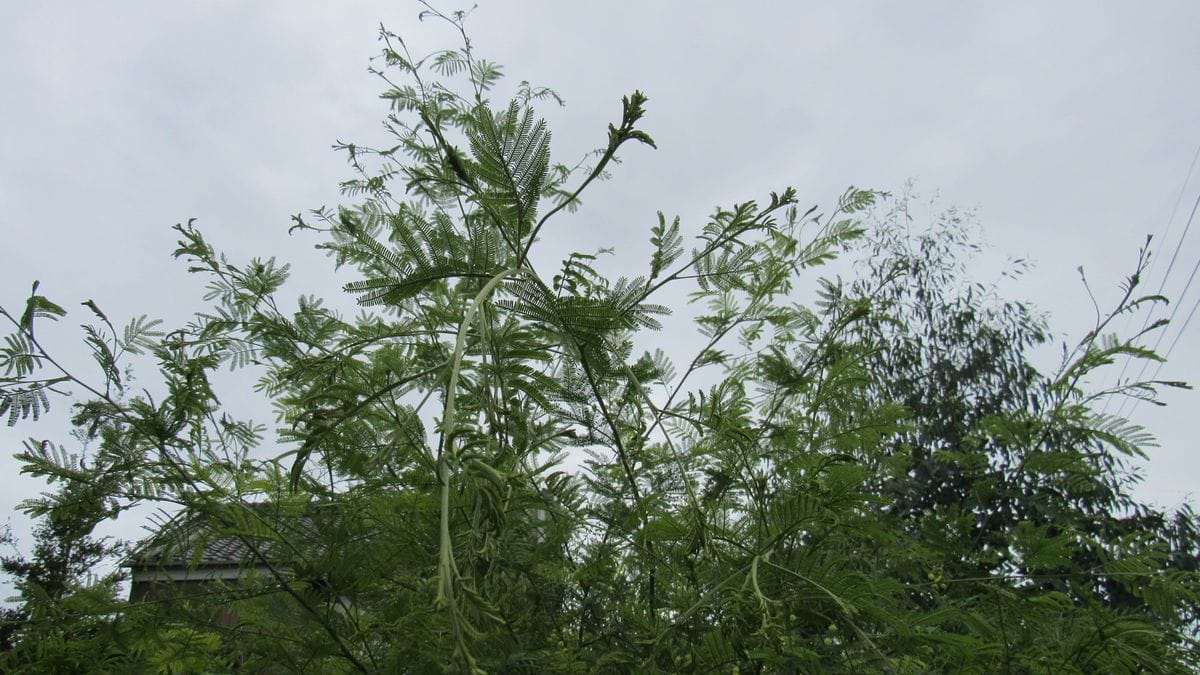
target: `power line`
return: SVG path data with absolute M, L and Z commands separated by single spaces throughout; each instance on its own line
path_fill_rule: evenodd
M 1188 326 L 1200 307 L 1200 298 L 1199 296 L 1193 305 L 1171 344 L 1163 356 L 1163 361 L 1157 362 L 1154 373 L 1150 376 L 1150 381 L 1156 380 L 1160 371 L 1169 359 L 1174 349 L 1185 333 Z M 1143 399 L 1136 399 L 1130 410 L 1131 416 Z
M 1167 271 L 1164 273 L 1162 281 L 1157 292 L 1161 294 L 1166 283 L 1168 277 L 1173 267 L 1183 243 L 1186 238 L 1189 231 L 1198 207 L 1200 207 L 1200 193 L 1198 193 L 1196 202 L 1194 204 L 1188 219 L 1187 223 L 1168 265 Z
M 1198 145 L 1174 205 L 1161 234 L 1164 240 L 1170 231 L 1194 170 L 1200 160 L 1200 145 Z M 1197 208 L 1200 204 L 1200 193 L 1188 219 L 1187 224 L 1176 245 L 1167 269 L 1162 276 L 1160 284 L 1156 294 L 1161 295 L 1180 251 L 1188 233 Z M 1119 386 L 1132 360 L 1132 356 L 1126 355 L 1117 379 L 1117 385 Z M 1145 317 L 1138 334 L 1144 333 L 1153 315 L 1153 304 Z M 1107 398 L 1102 412 L 1106 412 L 1112 399 Z M 1118 414 L 1124 409 L 1125 399 L 1118 410 Z M 1154 265 L 1153 258 L 1150 262 L 1150 268 Z M 1126 331 L 1128 328 L 1128 318 L 1125 323 Z M 1179 301 L 1182 302 L 1182 294 Z
M 1189 313 L 1172 343 L 1164 356 L 1164 361 L 1168 359 L 1181 338 L 1185 332 L 1188 325 L 1200 307 L 1200 299 L 1199 297 L 1192 307 Z M 1152 378 L 1153 379 L 1157 377 L 1158 372 L 1165 363 L 1160 362 Z
M 1200 271 L 1200 256 L 1197 261 L 1192 270 L 1175 306 L 1167 320 L 1168 324 L 1174 320 L 1176 314 L 1181 306 L 1189 291 L 1198 271 Z M 1198 194 L 1197 199 L 1193 207 L 1185 229 L 1184 236 L 1188 231 L 1193 221 L 1198 207 L 1200 207 L 1200 194 Z M 1134 381 L 1140 381 L 1148 366 L 1149 362 L 1144 360 Z M 1159 333 L 1151 351 L 1157 351 L 1167 330 L 1164 330 Z M 1118 409 L 1117 416 L 1121 415 L 1128 400 L 1127 398 Z M 1183 329 L 1182 326 L 1176 337 L 1175 342 L 1172 343 L 1172 348 L 1182 334 Z M 1133 399 L 1136 401 L 1130 411 L 1132 413 L 1140 399 Z M 1192 313 L 1188 314 L 1188 322 L 1193 314 Z M 1149 323 L 1149 315 L 1146 322 Z M 1161 368 L 1162 362 L 1158 362 Z M 1166 280 L 1164 275 L 1164 286 Z M 1187 320 L 1183 326 L 1186 327 Z M 1178 247 L 1175 253 L 1178 254 Z M 1192 312 L 1196 310 L 1193 308 Z

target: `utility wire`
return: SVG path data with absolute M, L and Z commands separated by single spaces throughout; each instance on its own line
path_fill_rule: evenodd
M 1198 271 L 1200 271 L 1200 256 L 1193 268 L 1183 289 L 1179 296 L 1179 302 L 1175 306 L 1167 320 L 1168 324 L 1173 321 L 1177 313 L 1188 293 Z M 1184 232 L 1185 236 L 1194 220 L 1195 215 L 1200 204 L 1200 194 L 1198 194 L 1196 201 L 1192 209 Z M 1149 362 L 1144 360 L 1134 381 L 1140 381 L 1148 366 Z M 1157 351 L 1166 332 L 1165 329 L 1159 333 L 1152 350 Z M 1121 415 L 1129 399 L 1126 399 L 1118 409 L 1117 416 Z M 1135 403 L 1131 409 L 1130 414 L 1135 409 L 1137 404 L 1142 399 L 1134 399 Z M 1182 332 L 1182 327 L 1176 337 L 1176 343 Z M 1175 254 L 1178 255 L 1178 247 Z M 1191 317 L 1191 313 L 1189 313 L 1189 321 Z M 1147 323 L 1150 320 L 1148 316 Z M 1158 363 L 1161 367 L 1161 362 Z M 1172 261 L 1174 262 L 1174 255 Z
M 1175 347 L 1185 332 L 1188 325 L 1197 312 L 1200 307 L 1200 299 L 1199 297 L 1192 307 L 1189 313 L 1172 343 L 1164 355 L 1164 361 L 1168 360 Z M 1165 363 L 1160 362 L 1152 378 L 1157 377 L 1158 372 Z
M 1200 206 L 1200 193 L 1198 193 L 1196 201 L 1193 206 L 1183 233 L 1178 241 L 1168 266 L 1167 270 L 1164 274 L 1157 293 L 1161 294 L 1166 283 L 1168 277 L 1175 263 L 1183 243 L 1185 240 L 1192 224 L 1198 206 Z M 1147 324 L 1149 321 L 1149 317 L 1147 317 Z
M 1200 298 L 1197 298 L 1171 344 L 1163 356 L 1163 361 L 1157 362 L 1154 373 L 1150 376 L 1150 381 L 1156 380 L 1160 371 L 1169 359 L 1174 349 L 1186 331 L 1187 327 L 1200 308 Z M 1131 416 L 1142 401 L 1140 398 L 1135 400 L 1130 410 Z
M 1174 205 L 1161 234 L 1163 240 L 1168 235 L 1194 171 L 1200 158 L 1200 145 L 1198 145 Z M 1184 230 L 1177 243 L 1166 271 L 1162 276 L 1160 284 L 1156 294 L 1161 295 L 1190 228 L 1197 207 L 1200 203 L 1200 194 L 1198 194 L 1197 201 L 1194 205 Z M 1132 356 L 1126 355 L 1120 372 L 1117 379 L 1117 385 L 1119 386 L 1132 360 Z M 1146 315 L 1139 333 L 1144 332 L 1149 324 L 1153 314 L 1153 305 Z M 1106 413 L 1112 399 L 1110 397 L 1106 399 L 1102 413 Z M 1125 407 L 1124 399 L 1117 413 Z M 1153 258 L 1149 263 L 1152 268 L 1154 263 Z M 1125 325 L 1127 331 L 1128 325 L 1128 318 Z

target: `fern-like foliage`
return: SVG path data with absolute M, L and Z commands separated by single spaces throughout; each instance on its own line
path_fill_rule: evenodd
M 371 273 L 372 277 L 347 284 L 344 290 L 358 296 L 359 303 L 365 306 L 397 304 L 414 297 L 432 283 L 464 279 L 489 279 L 497 273 L 503 260 L 499 240 L 478 224 L 466 227 L 465 236 L 444 212 L 436 212 L 431 220 L 415 209 L 405 209 L 389 220 L 394 248 L 378 241 L 352 214 L 344 213 L 342 221 L 346 242 L 335 247 L 340 260 L 352 260 Z
M 1112 338 L 1111 319 L 1159 300 L 1136 295 L 1142 259 L 1120 302 L 1046 375 L 1028 357 L 1051 333 L 1035 311 L 967 278 L 968 217 L 951 210 L 920 232 L 904 198 L 852 187 L 823 208 L 802 206 L 792 188 L 717 208 L 699 224 L 660 214 L 648 224 L 649 266 L 643 276 L 611 274 L 614 249 L 569 252 L 552 272 L 535 249 L 631 147 L 656 146 L 641 124 L 648 98 L 628 94 L 601 147 L 571 164 L 551 160 L 549 131 L 531 107 L 557 98 L 526 82 L 503 92 L 500 67 L 477 56 L 463 26 L 470 12 L 443 12 L 424 2 L 423 14 L 462 35 L 461 46 L 421 56 L 387 30 L 374 71 L 383 78 L 388 113 L 382 147 L 338 143 L 348 162 L 343 205 L 294 216 L 294 226 L 357 276 L 344 287 L 362 309 L 346 318 L 318 298 L 283 292 L 291 268 L 267 256 L 244 261 L 219 253 L 193 222 L 178 226 L 178 257 L 208 281 L 205 310 L 172 331 L 142 317 L 119 329 L 93 301 L 80 337 L 96 365 L 76 373 L 40 339 L 66 311 L 33 288 L 20 311 L 0 310 L 0 414 L 12 425 L 42 416 L 55 396 L 69 396 L 76 435 L 68 443 L 30 438 L 18 455 L 23 470 L 51 487 L 20 507 L 40 524 L 32 555 L 3 559 L 21 597 L 4 628 L 3 672 L 109 672 L 1190 672 L 1200 666 L 1192 646 L 1200 610 L 1200 527 L 1189 508 L 1169 514 L 1135 500 L 1126 462 L 1154 445 L 1145 431 L 1096 405 L 1111 395 L 1152 396 L 1164 382 L 1128 381 L 1096 391 L 1097 372 L 1123 358 L 1158 359 L 1140 334 Z M 119 555 L 93 536 L 97 526 L 140 506 L 159 509 L 152 536 L 124 560 L 135 569 L 135 601 L 153 579 L 152 602 L 116 600 L 114 578 L 90 579 L 87 571 Z M 246 375 L 274 406 L 273 430 L 235 413 Z M 849 250 L 861 260 L 848 280 L 815 278 L 815 269 Z M 216 559 L 230 583 L 209 582 Z M 176 594 L 176 577 L 203 579 Z
M 659 223 L 651 229 L 651 243 L 654 248 L 650 266 L 650 280 L 654 280 L 666 269 L 676 262 L 683 253 L 683 241 L 680 231 L 680 222 L 677 216 L 668 227 L 665 216 L 659 211 L 658 216 Z
M 497 218 L 497 226 L 506 230 L 511 241 L 521 243 L 531 230 L 548 171 L 550 155 L 550 134 L 543 120 L 534 121 L 533 110 L 521 107 L 515 99 L 503 113 L 495 114 L 485 106 L 479 106 L 474 110 L 473 122 L 467 129 L 477 180 L 482 184 L 479 199 L 482 207 Z
M 47 386 L 36 385 L 28 388 L 7 388 L 0 391 L 0 418 L 7 417 L 7 426 L 15 426 L 18 420 L 30 418 L 36 421 L 43 414 L 50 410 L 50 402 L 46 392 Z

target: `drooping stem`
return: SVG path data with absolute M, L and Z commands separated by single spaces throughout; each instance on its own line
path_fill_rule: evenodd
M 459 650 L 469 662 L 470 657 L 465 645 L 465 632 L 461 623 L 455 596 L 455 586 L 458 576 L 450 530 L 450 462 L 458 456 L 455 445 L 456 409 L 456 395 L 461 364 L 465 349 L 468 328 L 481 308 L 500 283 L 509 276 L 523 271 L 516 268 L 509 268 L 492 277 L 476 295 L 460 324 L 452 357 L 442 422 L 442 447 L 438 462 L 438 478 L 441 485 L 439 567 L 439 580 L 436 602 L 448 610 Z

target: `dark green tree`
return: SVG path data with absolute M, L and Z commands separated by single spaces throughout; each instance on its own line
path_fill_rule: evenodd
M 25 512 L 39 516 L 31 556 L 11 555 L 0 557 L 0 568 L 12 579 L 23 604 L 5 610 L 2 621 L 4 655 L 0 658 L 12 672 L 83 672 L 98 668 L 118 668 L 124 663 L 120 638 L 108 616 L 120 608 L 116 598 L 118 573 L 96 574 L 97 566 L 121 552 L 121 547 L 92 535 L 99 521 L 114 517 L 113 503 L 74 458 L 57 449 L 30 444 L 26 451 L 56 456 L 57 468 L 75 472 L 75 477 L 65 477 L 60 489 L 50 496 L 25 502 Z M 9 532 L 2 538 L 5 544 L 16 544 Z
M 1113 311 L 1097 316 L 1097 325 L 1073 347 L 1064 344 L 1058 369 L 1043 375 L 1033 364 L 1034 349 L 1051 341 L 1045 321 L 1026 303 L 1003 300 L 992 286 L 969 281 L 969 261 L 976 250 L 969 216 L 952 209 L 936 215 L 928 228 L 914 228 L 915 199 L 906 194 L 876 214 L 863 247 L 862 276 L 854 282 L 852 294 L 872 297 L 881 311 L 873 320 L 857 324 L 862 339 L 882 345 L 867 360 L 876 376 L 869 389 L 873 398 L 901 403 L 909 413 L 905 429 L 889 438 L 876 462 L 878 491 L 889 498 L 879 514 L 912 536 L 908 573 L 915 580 L 925 568 L 947 587 L 945 598 L 931 594 L 922 599 L 929 606 L 978 603 L 985 613 L 989 604 L 1041 593 L 1088 609 L 1097 623 L 1112 621 L 1114 636 L 1108 643 L 1080 643 L 1077 656 L 1097 650 L 1142 654 L 1140 645 L 1124 643 L 1118 632 L 1136 642 L 1148 623 L 1158 630 L 1178 630 L 1184 643 L 1198 613 L 1195 575 L 1200 566 L 1200 541 L 1191 508 L 1168 514 L 1139 502 L 1130 492 L 1138 479 L 1127 463 L 1153 445 L 1153 438 L 1139 427 L 1102 411 L 1106 397 L 1137 396 L 1153 402 L 1156 386 L 1185 386 L 1177 382 L 1134 382 L 1106 390 L 1086 386 L 1095 371 L 1125 357 L 1158 359 L 1138 342 L 1164 324 L 1152 324 L 1130 339 L 1104 333 L 1115 319 L 1162 298 L 1138 295 L 1138 284 L 1149 258 L 1143 249 Z M 946 584 L 946 579 L 1010 579 L 1019 590 L 1012 593 Z M 1005 663 L 1012 663 L 1023 641 L 1037 642 L 1037 634 L 1026 631 L 1006 646 Z M 1023 666 L 1046 667 L 1053 659 Z M 1005 274 L 1021 271 L 1017 260 Z

